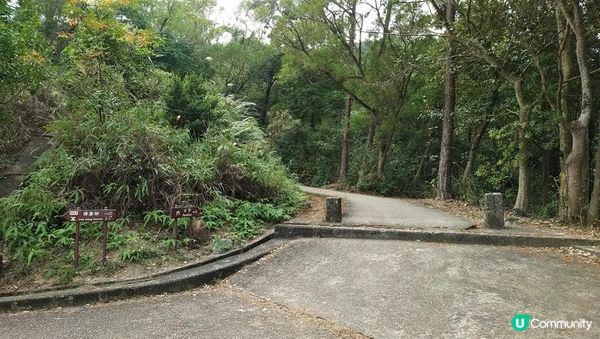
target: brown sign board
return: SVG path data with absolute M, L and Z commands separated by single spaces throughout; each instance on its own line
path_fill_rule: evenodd
M 200 216 L 200 208 L 196 207 L 173 207 L 175 208 L 170 208 L 170 217 L 173 218 L 196 217 Z
M 70 210 L 63 216 L 65 220 L 73 222 L 87 222 L 110 221 L 115 221 L 118 217 L 118 212 L 114 209 L 97 209 L 95 210 Z

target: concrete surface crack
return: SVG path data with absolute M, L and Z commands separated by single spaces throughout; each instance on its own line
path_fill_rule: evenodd
M 293 319 L 306 320 L 314 323 L 319 327 L 336 337 L 341 338 L 358 338 L 362 339 L 373 338 L 357 330 L 340 324 L 332 320 L 311 313 L 307 311 L 294 309 L 243 289 L 232 285 L 225 281 L 221 286 L 232 293 L 241 298 L 243 298 L 256 305 L 273 308 L 281 311 L 289 317 Z

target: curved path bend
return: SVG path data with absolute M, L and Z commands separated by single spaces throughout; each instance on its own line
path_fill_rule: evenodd
M 429 229 L 434 228 L 457 229 L 465 229 L 475 225 L 472 221 L 443 212 L 432 208 L 416 205 L 401 199 L 374 196 L 344 192 L 334 190 L 301 186 L 302 191 L 306 193 L 328 196 L 342 197 L 343 212 L 342 225 L 353 226 L 382 226 L 404 228 L 412 228 Z

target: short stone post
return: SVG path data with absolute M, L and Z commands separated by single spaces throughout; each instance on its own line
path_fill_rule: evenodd
M 500 229 L 504 228 L 504 215 L 502 199 L 502 193 L 485 193 L 485 228 Z
M 341 198 L 337 197 L 327 197 L 326 202 L 326 217 L 325 215 L 326 222 L 342 222 L 342 207 Z

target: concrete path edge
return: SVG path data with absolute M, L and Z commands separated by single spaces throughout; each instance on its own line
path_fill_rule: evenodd
M 569 237 L 560 237 L 514 234 L 495 234 L 460 231 L 440 230 L 441 231 L 396 229 L 376 227 L 351 227 L 324 225 L 280 224 L 275 227 L 274 237 L 287 239 L 319 237 L 324 238 L 350 238 L 396 240 L 431 242 L 466 244 L 473 244 L 503 246 L 552 247 L 591 246 L 600 246 L 600 239 Z

